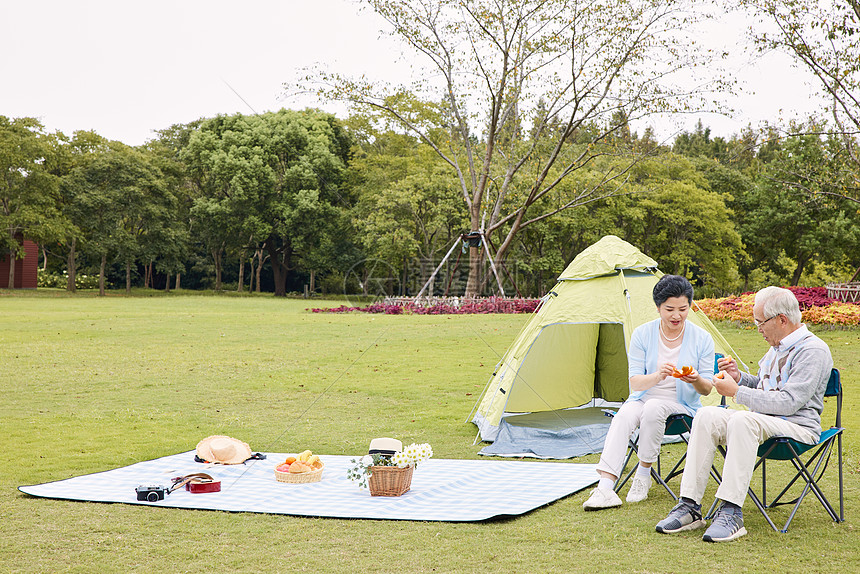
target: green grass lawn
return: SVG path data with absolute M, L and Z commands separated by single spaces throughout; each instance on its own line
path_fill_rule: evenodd
M 430 442 L 437 458 L 478 458 L 474 426 L 464 422 L 503 353 L 528 318 L 520 315 L 422 316 L 309 313 L 306 308 L 327 303 L 259 297 L 179 296 L 98 298 L 42 290 L 38 293 L 0 292 L 0 434 L 4 439 L 7 462 L 0 467 L 0 571 L 27 572 L 222 572 L 355 571 L 384 572 L 604 572 L 663 572 L 856 571 L 860 565 L 860 544 L 853 528 L 857 511 L 860 402 L 855 384 L 860 378 L 860 329 L 818 332 L 830 345 L 844 384 L 846 523 L 832 523 L 811 495 L 785 535 L 773 532 L 751 504 L 744 506 L 748 536 L 729 544 L 704 544 L 700 532 L 671 537 L 656 534 L 653 526 L 673 506 L 670 497 L 655 486 L 646 502 L 599 513 L 582 512 L 586 490 L 520 517 L 475 524 L 324 519 L 71 502 L 32 498 L 17 491 L 16 487 L 97 472 L 192 449 L 202 437 L 223 433 L 247 441 L 255 451 L 296 452 L 308 448 L 323 454 L 362 454 L 374 436 L 395 436 L 406 442 Z M 754 365 L 767 346 L 755 330 L 723 323 L 722 331 L 747 364 Z M 664 448 L 667 461 L 681 456 L 681 445 Z M 828 403 L 824 416 L 828 426 L 834 404 Z M 596 454 L 570 462 L 597 462 Z

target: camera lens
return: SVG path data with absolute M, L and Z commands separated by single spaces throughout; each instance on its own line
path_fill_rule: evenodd
M 159 497 L 157 492 L 149 492 L 147 495 L 147 501 L 152 502 L 158 501 Z

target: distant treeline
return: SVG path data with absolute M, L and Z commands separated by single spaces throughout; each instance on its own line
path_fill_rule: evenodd
M 472 226 L 457 174 L 425 141 L 358 116 L 343 120 L 316 110 L 284 110 L 256 115 L 219 116 L 159 131 L 154 139 L 138 148 L 107 140 L 92 132 L 48 133 L 34 118 L 0 118 L 0 251 L 17 257 L 19 236 L 33 240 L 41 245 L 40 269 L 46 283 L 68 274 L 68 288 L 74 288 L 76 275 L 100 276 L 103 289 L 154 288 L 256 290 L 284 295 L 290 292 L 417 294 L 442 259 Z M 512 236 L 495 265 L 507 295 L 541 296 L 577 253 L 607 233 L 619 236 L 658 261 L 662 271 L 686 275 L 708 296 L 752 290 L 766 284 L 817 285 L 850 277 L 860 264 L 860 213 L 852 164 L 844 161 L 844 138 L 831 138 L 822 127 L 810 124 L 786 132 L 746 130 L 730 139 L 715 137 L 702 124 L 665 144 L 656 141 L 650 128 L 640 135 L 627 128 L 596 138 L 601 126 L 593 126 L 566 140 L 561 153 L 575 155 L 587 148 L 592 159 L 523 212 L 541 214 Z M 467 246 L 457 245 L 433 282 L 433 293 L 462 294 L 469 269 Z M 504 201 L 518 202 L 534 174 L 521 170 Z M 509 222 L 486 235 L 486 252 L 495 258 Z M 487 261 L 482 262 L 482 293 L 499 293 Z M 563 210 L 584 189 L 609 189 L 592 200 Z M 553 153 L 545 144 L 533 150 L 535 155 Z M 505 209 L 492 203 L 492 191 L 483 209 Z

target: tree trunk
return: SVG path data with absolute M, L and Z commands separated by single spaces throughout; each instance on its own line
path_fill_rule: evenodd
M 16 255 L 16 251 L 10 250 L 8 254 L 9 261 L 10 267 L 9 266 L 8 287 L 10 289 L 15 289 L 15 277 Z
M 212 254 L 215 265 L 215 275 L 216 273 L 215 290 L 220 292 L 222 288 L 221 280 L 222 276 L 221 264 L 222 252 L 220 247 L 212 250 Z
M 258 247 L 255 253 L 257 260 L 257 270 L 256 268 L 257 285 L 256 287 L 257 293 L 262 293 L 262 289 L 260 286 L 260 275 L 263 271 L 263 262 L 266 261 L 266 255 L 262 247 Z
M 289 265 L 291 258 L 291 250 L 287 245 L 279 250 L 268 242 L 267 247 L 269 254 L 274 277 L 275 289 L 275 296 L 286 297 L 286 281 L 289 269 Z
M 170 275 L 166 271 L 165 276 L 165 286 L 164 291 L 168 293 L 170 292 Z
M 70 249 L 67 261 L 68 276 L 67 281 L 67 291 L 74 293 L 76 290 L 76 238 L 73 238 L 70 245 Z
M 469 271 L 466 288 L 465 297 L 477 297 L 480 292 L 480 273 L 482 257 L 481 251 L 479 247 L 473 247 L 469 246 Z
M 264 252 L 262 247 L 259 247 L 256 252 L 257 259 L 256 276 L 256 292 L 261 294 L 261 282 L 260 284 L 261 272 L 264 261 Z
M 244 262 L 245 252 L 241 252 L 239 260 L 239 266 L 238 281 L 237 292 L 243 292 L 244 284 L 244 278 L 245 260 Z
M 797 265 L 794 271 L 791 281 L 791 286 L 797 286 L 801 277 L 806 263 L 810 258 L 809 256 L 802 256 L 798 258 Z
M 315 292 L 315 273 L 317 273 L 314 270 L 310 271 L 310 280 L 309 289 L 311 294 Z
M 175 290 L 180 290 L 180 284 L 181 274 L 179 273 L 176 274 L 175 283 Z
M 273 259 L 272 265 L 275 287 L 274 295 L 278 297 L 286 297 L 286 284 L 287 270 L 285 266 Z
M 126 262 L 126 294 L 128 295 L 130 294 L 131 286 L 131 264 L 130 262 Z
M 103 297 L 105 294 L 105 276 L 106 258 L 106 254 L 103 254 L 100 261 L 99 276 L 99 295 Z

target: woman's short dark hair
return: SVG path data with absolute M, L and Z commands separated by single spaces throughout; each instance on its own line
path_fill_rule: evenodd
M 690 305 L 692 304 L 694 293 L 693 288 L 689 281 L 684 277 L 676 275 L 663 275 L 656 284 L 653 289 L 653 300 L 658 307 L 664 303 L 668 298 L 685 296 L 688 300 Z

